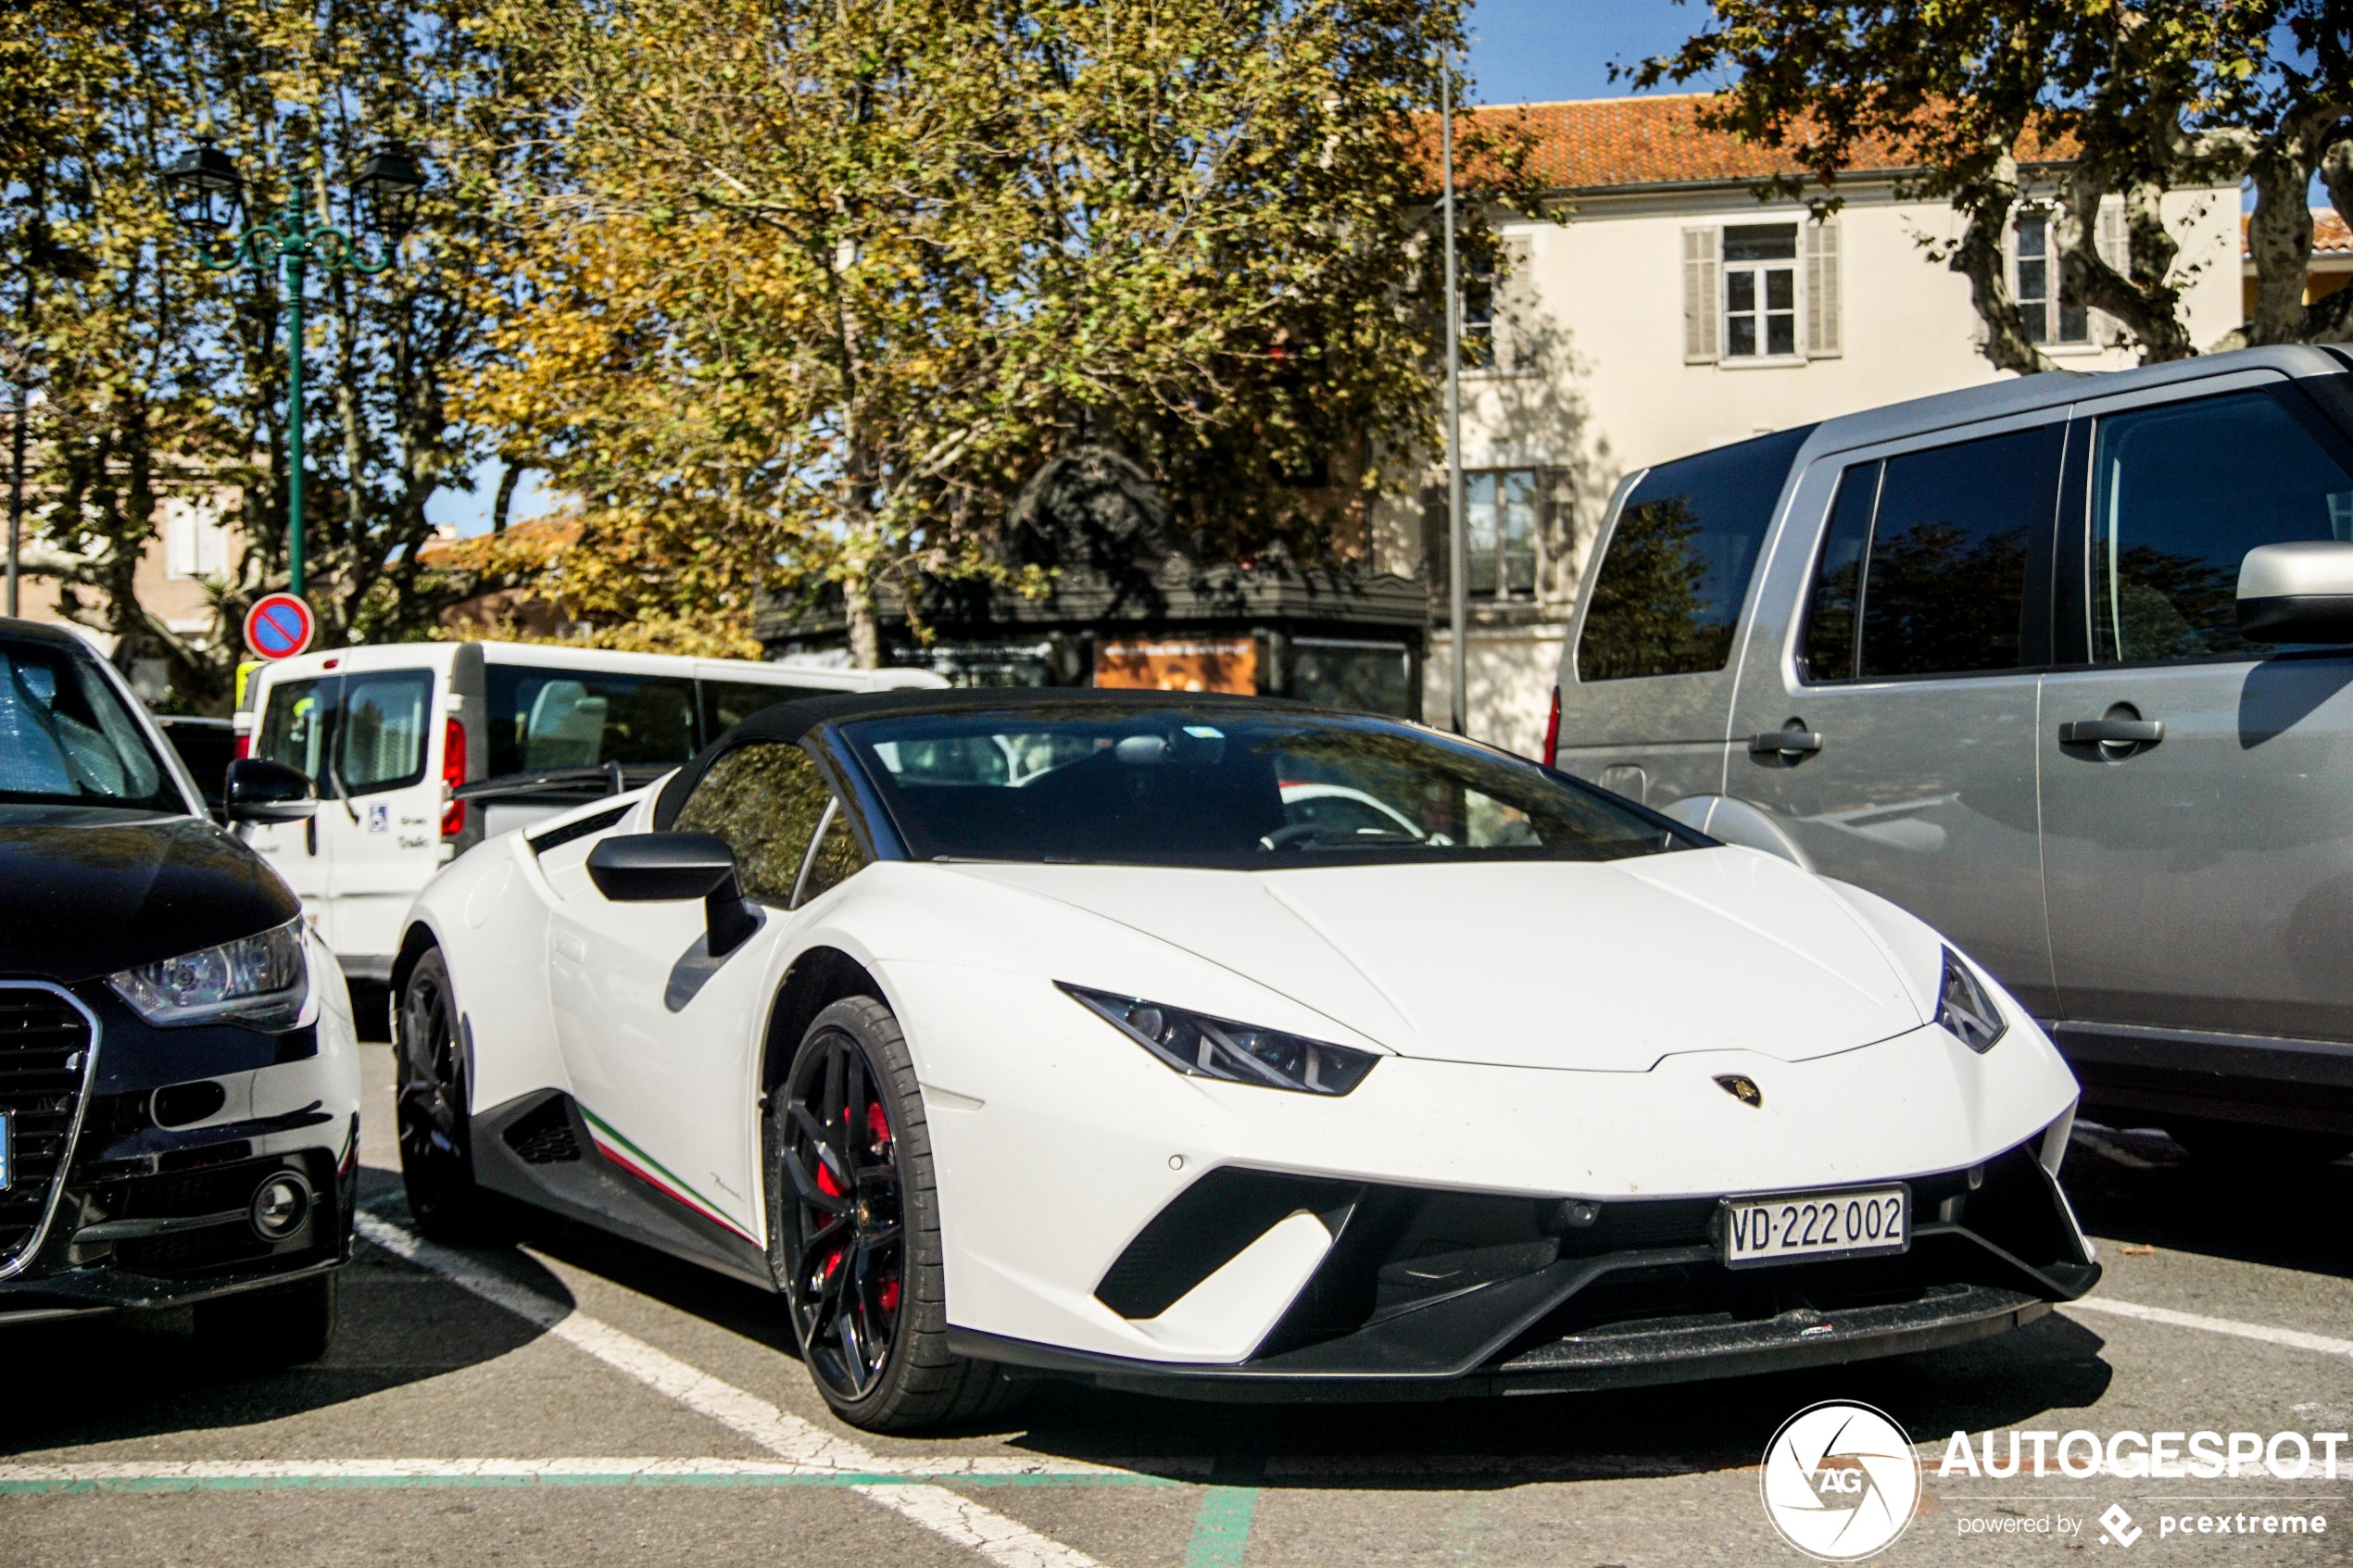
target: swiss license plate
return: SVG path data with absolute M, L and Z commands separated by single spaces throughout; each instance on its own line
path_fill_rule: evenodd
M 1893 1185 L 1727 1198 L 1721 1215 L 1721 1247 L 1725 1263 L 1731 1267 L 1906 1251 L 1909 1239 L 1909 1188 Z

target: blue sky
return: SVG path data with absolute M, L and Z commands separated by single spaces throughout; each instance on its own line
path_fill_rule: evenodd
M 1704 0 L 1679 6 L 1670 0 L 1474 0 L 1470 68 L 1479 103 L 1509 103 L 1621 95 L 1628 88 L 1609 82 L 1608 68 L 1613 61 L 1628 63 L 1669 50 L 1703 25 L 1708 14 Z M 500 470 L 493 462 L 477 471 L 473 494 L 444 492 L 428 509 L 434 522 L 455 522 L 462 535 L 486 532 Z M 536 474 L 526 474 L 513 501 L 511 516 L 518 521 L 537 515 L 551 503 Z

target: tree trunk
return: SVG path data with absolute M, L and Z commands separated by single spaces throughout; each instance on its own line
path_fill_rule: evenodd
M 843 579 L 849 647 L 852 666 L 864 671 L 882 668 L 879 620 L 873 581 L 865 572 L 860 571 Z
M 2015 162 L 2006 154 L 1994 179 L 1964 207 L 1968 226 L 1948 262 L 1950 270 L 1969 279 L 1974 308 L 1986 329 L 1982 353 L 1996 368 L 2025 375 L 2051 370 L 2054 365 L 2027 336 L 2008 282 L 2006 237 L 2017 197 Z

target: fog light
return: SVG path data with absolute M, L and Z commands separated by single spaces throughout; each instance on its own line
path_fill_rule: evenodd
M 308 1216 L 312 1202 L 311 1187 L 299 1174 L 288 1171 L 277 1173 L 265 1179 L 256 1190 L 249 1205 L 248 1219 L 255 1235 L 267 1243 L 283 1242 L 299 1230 Z

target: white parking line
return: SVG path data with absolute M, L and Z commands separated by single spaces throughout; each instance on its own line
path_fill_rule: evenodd
M 371 1242 L 502 1308 L 794 1463 L 815 1473 L 837 1472 L 950 1476 L 1032 1474 L 1108 1474 L 1107 1468 L 1069 1461 L 980 1458 L 897 1460 L 881 1456 L 719 1380 L 633 1336 L 484 1268 L 462 1254 L 422 1238 L 380 1216 L 363 1211 L 358 1218 L 359 1232 Z M 959 1545 L 969 1547 L 1007 1568 L 1100 1568 L 1095 1560 L 939 1486 L 888 1486 L 853 1488 Z
M 2062 1311 L 2103 1313 L 2176 1327 L 2193 1329 L 2331 1355 L 2353 1357 L 2353 1341 L 2298 1331 L 2196 1314 L 2101 1297 L 2090 1298 L 2065 1304 Z

